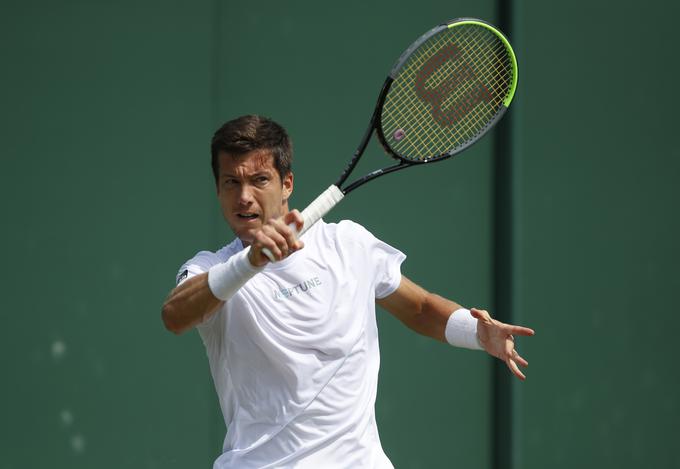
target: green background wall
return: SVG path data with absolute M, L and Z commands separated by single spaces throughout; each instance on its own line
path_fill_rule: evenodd
M 515 456 L 516 468 L 621 467 L 679 468 L 680 456 L 677 452 L 680 384 L 676 355 L 678 312 L 676 293 L 680 291 L 678 202 L 680 198 L 680 154 L 677 143 L 677 111 L 680 101 L 675 90 L 678 70 L 674 21 L 680 8 L 667 2 L 521 2 L 515 2 L 515 42 L 524 55 L 521 97 L 514 112 L 514 214 L 515 282 L 514 309 L 517 320 L 531 324 L 539 333 L 525 344 L 533 372 L 526 386 L 516 386 Z
M 505 25 L 520 60 L 520 86 L 509 116 L 498 131 L 455 160 L 391 175 L 357 191 L 326 218 L 331 221 L 351 217 L 408 254 L 403 273 L 434 291 L 536 328 L 537 336 L 520 344 L 531 364 L 525 384 L 494 379 L 495 364 L 481 354 L 455 350 L 413 334 L 384 312 L 379 311 L 382 363 L 377 411 L 383 446 L 397 468 L 466 467 L 680 467 L 674 445 L 680 386 L 673 362 L 674 331 L 679 325 L 672 295 L 680 286 L 676 240 L 680 234 L 676 205 L 680 167 L 673 131 L 675 108 L 672 18 L 679 11 L 658 0 L 637 4 L 574 1 L 566 4 L 521 1 L 391 2 L 265 2 L 251 5 L 216 1 L 3 2 L 0 18 L 0 132 L 3 269 L 2 273 L 0 468 L 166 468 L 211 467 L 225 432 L 201 343 L 195 331 L 176 338 L 161 327 L 160 305 L 173 284 L 176 268 L 199 249 L 215 249 L 232 239 L 216 208 L 209 167 L 208 142 L 216 126 L 242 113 L 268 114 L 289 128 L 296 147 L 294 206 L 302 207 L 335 179 L 362 135 L 384 76 L 406 45 L 435 24 L 457 16 L 475 16 Z M 360 171 L 383 164 L 384 154 L 373 144 Z

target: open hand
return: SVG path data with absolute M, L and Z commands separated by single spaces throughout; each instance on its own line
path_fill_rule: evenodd
M 470 311 L 473 317 L 478 318 L 477 329 L 477 333 L 481 344 L 489 354 L 504 361 L 513 374 L 522 380 L 526 379 L 525 375 L 521 372 L 518 366 L 527 367 L 529 363 L 517 353 L 515 348 L 514 335 L 529 336 L 533 336 L 534 332 L 532 329 L 520 326 L 506 324 L 493 319 L 487 311 L 473 308 Z

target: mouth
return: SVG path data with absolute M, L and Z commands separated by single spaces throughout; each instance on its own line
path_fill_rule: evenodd
M 240 220 L 250 221 L 255 220 L 259 218 L 259 215 L 255 213 L 245 212 L 243 213 L 238 213 L 236 214 L 237 218 L 242 219 Z

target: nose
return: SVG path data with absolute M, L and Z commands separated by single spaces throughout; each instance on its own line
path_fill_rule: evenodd
M 254 200 L 253 195 L 253 188 L 248 184 L 242 184 L 239 191 L 238 196 L 238 201 L 239 205 L 244 206 L 251 206 Z

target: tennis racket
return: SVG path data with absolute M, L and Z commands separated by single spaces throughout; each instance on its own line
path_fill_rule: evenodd
M 362 185 L 383 175 L 414 166 L 443 160 L 462 152 L 483 137 L 504 115 L 513 98 L 517 83 L 518 69 L 515 55 L 509 42 L 497 28 L 479 19 L 460 18 L 435 27 L 420 37 L 403 52 L 384 82 L 367 130 L 356 151 L 338 180 L 315 199 L 302 213 L 304 224 L 299 236 L 327 213 L 349 193 Z M 374 133 L 385 151 L 396 160 L 395 164 L 373 171 L 345 186 L 346 181 L 360 159 Z M 262 251 L 273 261 L 271 253 L 266 248 Z

